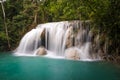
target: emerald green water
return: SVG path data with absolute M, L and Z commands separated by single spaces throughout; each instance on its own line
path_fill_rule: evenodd
M 0 80 L 120 80 L 120 67 L 107 62 L 99 61 L 90 62 L 78 61 L 66 60 L 54 59 L 42 57 L 28 57 L 18 56 L 14 56 L 10 54 L 2 53 L 4 54 L 0 54 Z

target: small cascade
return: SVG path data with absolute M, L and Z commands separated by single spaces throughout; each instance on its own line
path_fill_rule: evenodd
M 41 44 L 41 40 L 40 36 L 43 31 L 43 29 L 37 30 L 39 29 L 33 29 L 25 35 L 22 39 L 17 49 L 17 50 L 18 53 L 22 53 L 33 54 L 33 53 Z
M 27 33 L 25 35 L 22 39 L 17 49 L 16 50 L 15 54 L 27 54 L 36 55 L 40 54 L 37 52 L 43 52 L 44 54 L 44 51 L 38 51 L 41 50 L 44 48 L 46 48 L 43 50 L 46 50 L 47 54 L 43 56 L 47 56 L 62 57 L 70 59 L 74 57 L 77 53 L 77 59 L 79 58 L 80 60 L 87 59 L 98 59 L 99 56 L 98 51 L 95 50 L 95 46 L 96 47 L 100 44 L 96 44 L 98 43 L 98 39 L 96 42 L 96 39 L 93 39 L 93 34 L 91 30 L 90 29 L 90 22 L 88 21 L 65 21 L 61 22 L 55 22 L 42 24 L 38 25 L 35 29 L 33 29 Z M 42 49 L 39 48 L 43 47 L 42 48 Z M 73 56 L 70 56 L 71 55 Z

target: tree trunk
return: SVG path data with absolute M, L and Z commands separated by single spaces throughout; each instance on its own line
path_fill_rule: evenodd
M 1 5 L 3 13 L 4 23 L 5 30 L 6 36 L 8 47 L 10 50 L 10 43 L 9 38 L 8 31 L 6 23 L 6 19 L 4 7 L 3 2 L 3 0 L 1 0 Z
M 37 11 L 34 16 L 34 19 L 33 24 L 37 24 Z

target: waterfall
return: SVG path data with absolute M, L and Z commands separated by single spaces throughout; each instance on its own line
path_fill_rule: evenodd
M 94 42 L 96 41 L 93 39 L 92 40 L 93 36 L 91 29 L 90 28 L 90 22 L 88 21 L 65 21 L 61 22 L 54 22 L 50 23 L 40 24 L 34 29 L 33 29 L 27 33 L 25 35 L 20 42 L 20 43 L 17 49 L 16 50 L 15 54 L 36 55 L 39 50 L 40 47 L 44 47 L 48 54 L 43 56 L 47 56 L 51 55 L 57 57 L 69 58 L 67 57 L 66 57 L 69 52 L 69 57 L 71 54 L 73 55 L 72 57 L 78 53 L 79 59 L 98 59 L 99 54 L 98 53 L 98 48 L 96 52 L 95 48 L 96 49 L 95 47 L 99 44 L 97 44 L 98 41 Z
M 25 35 L 22 39 L 20 43 L 18 49 L 17 47 L 17 52 L 20 53 L 22 53 L 33 54 L 33 53 L 38 47 L 41 43 L 41 39 L 40 36 L 43 30 L 43 29 L 38 30 L 40 29 L 33 29 Z

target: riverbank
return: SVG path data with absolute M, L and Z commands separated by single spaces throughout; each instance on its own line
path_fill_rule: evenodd
M 120 65 L 120 56 L 116 55 L 105 55 L 107 56 L 103 56 L 102 59 L 105 61 L 112 62 L 112 63 Z

